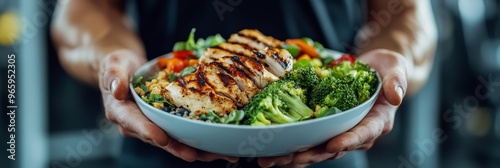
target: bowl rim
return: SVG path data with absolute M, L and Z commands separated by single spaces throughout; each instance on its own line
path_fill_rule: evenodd
M 168 53 L 151 60 L 139 67 L 133 74 L 130 79 L 129 85 L 129 89 L 132 93 L 137 105 L 140 103 L 150 107 L 154 113 L 157 113 L 161 115 L 171 115 L 171 117 L 176 117 L 187 122 L 204 126 L 224 128 L 250 129 L 252 130 L 265 128 L 266 129 L 277 129 L 294 126 L 299 126 L 330 119 L 331 118 L 338 117 L 357 110 L 358 109 L 365 106 L 369 103 L 371 103 L 377 99 L 381 90 L 382 86 L 382 80 L 379 74 L 375 69 L 371 68 L 371 71 L 375 72 L 378 80 L 377 88 L 370 98 L 362 103 L 354 107 L 343 112 L 319 118 L 310 119 L 302 121 L 290 123 L 270 125 L 263 126 L 245 125 L 226 124 L 218 123 L 212 123 L 190 119 L 183 117 L 176 116 L 174 115 L 156 108 L 149 104 L 143 101 L 135 91 L 133 85 L 133 80 L 139 75 L 139 71 L 144 71 L 143 69 L 147 68 L 151 69 L 152 64 L 156 64 L 157 59 L 161 57 L 170 57 L 172 53 Z M 337 51 L 326 49 L 328 51 L 332 53 L 334 58 L 336 57 L 340 57 L 341 53 Z M 141 110 L 142 114 L 144 112 Z M 139 102 L 136 101 L 139 100 Z

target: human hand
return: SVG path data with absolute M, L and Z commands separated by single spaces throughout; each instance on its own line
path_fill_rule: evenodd
M 260 166 L 265 167 L 277 166 L 290 167 L 304 167 L 313 163 L 340 158 L 348 152 L 354 150 L 367 150 L 372 147 L 376 139 L 382 135 L 386 134 L 392 130 L 394 121 L 395 113 L 398 107 L 401 103 L 407 88 L 407 75 L 409 70 L 406 59 L 401 54 L 387 50 L 381 49 L 377 49 L 368 52 L 362 55 L 358 59 L 363 62 L 367 63 L 373 68 L 378 71 L 382 79 L 382 89 L 374 105 L 365 117 L 361 122 L 348 131 L 333 138 L 324 144 L 317 146 L 305 151 L 283 156 L 263 158 L 259 158 L 258 162 Z
M 170 137 L 159 127 L 146 118 L 140 110 L 134 101 L 132 101 L 128 95 L 129 91 L 129 78 L 137 68 L 146 62 L 145 58 L 138 55 L 128 50 L 118 50 L 110 54 L 103 59 L 100 64 L 99 77 L 99 85 L 102 95 L 106 117 L 117 125 L 121 134 L 128 137 L 134 137 L 157 147 L 161 148 L 170 153 L 186 161 L 191 162 L 198 160 L 201 161 L 211 161 L 219 159 L 223 159 L 232 162 L 236 162 L 239 158 L 219 155 L 198 150 L 181 143 Z

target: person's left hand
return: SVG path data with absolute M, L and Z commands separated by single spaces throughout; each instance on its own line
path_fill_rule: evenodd
M 401 103 L 407 86 L 407 78 L 408 70 L 407 62 L 401 54 L 387 50 L 382 49 L 378 49 L 366 53 L 360 56 L 359 60 L 370 65 L 373 68 L 378 71 L 382 79 L 382 89 L 373 107 L 362 121 L 357 125 L 348 131 L 333 138 L 324 144 L 317 146 L 306 151 L 296 153 L 284 156 L 260 158 L 258 160 L 259 165 L 263 167 L 279 166 L 290 167 L 304 167 L 313 163 L 340 158 L 348 152 L 354 150 L 366 150 L 372 147 L 376 139 L 382 135 L 386 134 L 392 130 L 396 110 Z

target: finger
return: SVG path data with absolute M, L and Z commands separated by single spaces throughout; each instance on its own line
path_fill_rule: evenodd
M 120 134 L 121 134 L 125 137 L 138 137 L 136 133 L 129 131 L 126 129 L 118 125 L 118 127 Z
M 279 166 L 282 168 L 305 168 L 309 166 L 311 164 L 301 164 L 301 165 L 293 163 L 291 163 L 287 165 Z
M 371 110 L 363 120 L 356 126 L 350 130 L 346 132 L 341 134 L 329 141 L 326 148 L 329 153 L 334 153 L 342 151 L 348 151 L 352 150 L 361 145 L 372 141 L 382 134 L 386 123 L 392 124 L 392 114 L 396 109 L 396 107 L 389 104 L 385 101 L 381 101 L 385 97 L 381 96 L 377 102 Z
M 327 146 L 325 145 L 322 145 L 315 147 L 303 152 L 296 153 L 293 160 L 294 163 L 297 164 L 301 165 L 302 164 L 315 163 L 323 161 L 328 159 L 336 155 L 336 153 L 328 153 L 325 148 Z
M 198 150 L 197 153 L 197 160 L 203 161 L 205 162 L 209 162 L 220 159 L 227 160 L 227 161 L 232 163 L 236 163 L 239 159 L 238 157 L 227 156 L 216 154 L 210 153 L 203 151 Z
M 160 146 L 166 146 L 169 142 L 169 138 L 164 131 L 145 117 L 134 102 L 130 101 L 117 101 L 112 95 L 108 94 L 103 94 L 103 98 L 106 103 L 106 117 L 119 125 L 128 132 L 123 131 L 126 135 L 135 137 L 147 142 L 151 141 L 153 145 Z
M 163 148 L 175 156 L 184 160 L 188 162 L 192 162 L 196 161 L 197 157 L 197 153 L 196 149 L 193 148 L 179 142 L 177 140 L 171 139 L 168 144 L 164 147 Z
M 383 91 L 385 95 L 388 102 L 396 106 L 401 104 L 404 97 L 405 91 L 407 87 L 407 83 L 405 75 L 401 71 L 400 69 L 394 69 L 385 74 L 384 78 L 382 82 Z
M 141 65 L 145 62 L 144 57 L 139 56 L 132 52 L 125 50 L 120 50 L 112 53 L 105 57 L 102 61 L 100 67 L 100 83 L 101 91 L 106 92 L 110 92 L 116 99 L 121 100 L 126 99 L 129 91 L 129 76 Z
M 382 85 L 383 91 L 386 95 L 387 100 L 393 105 L 397 105 L 401 104 L 404 95 L 407 88 L 408 72 L 410 68 L 408 68 L 409 65 L 407 60 L 401 54 L 388 50 L 378 49 L 366 53 L 359 57 L 360 61 L 367 63 L 378 72 L 382 78 Z
M 374 144 L 374 141 L 372 141 L 370 142 L 359 146 L 355 149 L 363 150 L 367 150 L 372 148 Z
M 336 154 L 336 155 L 328 159 L 329 160 L 333 160 L 338 159 L 342 157 L 349 152 L 347 151 L 342 151 L 337 153 Z
M 294 155 L 292 154 L 288 154 L 290 155 L 281 156 L 271 157 L 267 157 L 259 158 L 258 160 L 258 164 L 262 167 L 270 167 L 278 165 L 284 165 L 288 164 L 292 162 Z

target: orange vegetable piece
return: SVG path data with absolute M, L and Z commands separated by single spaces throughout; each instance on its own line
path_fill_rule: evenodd
M 308 54 L 304 54 L 300 56 L 296 59 L 298 60 L 305 59 L 310 61 L 311 59 L 311 58 Z
M 313 58 L 320 58 L 321 60 L 321 57 L 314 47 L 308 44 L 304 41 L 301 39 L 288 39 L 284 42 L 287 44 L 294 44 L 298 46 L 301 50 L 301 52 L 308 55 Z

